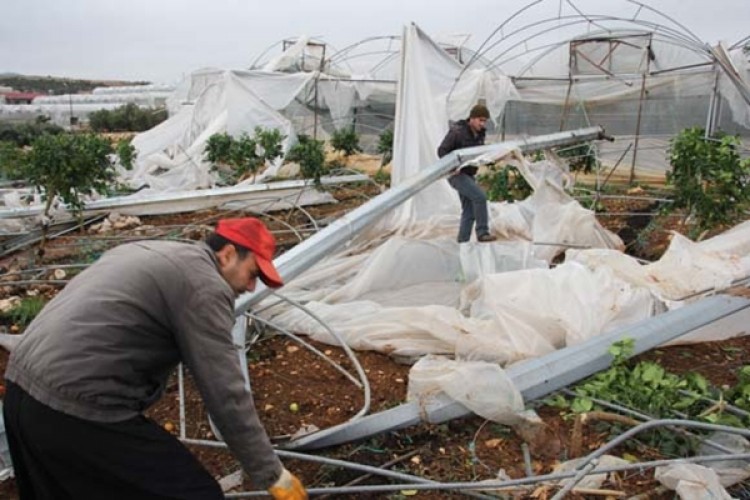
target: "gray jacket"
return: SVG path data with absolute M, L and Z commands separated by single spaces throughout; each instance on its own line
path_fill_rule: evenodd
M 232 342 L 234 293 L 220 273 L 213 251 L 206 244 L 149 241 L 122 245 L 104 254 L 95 264 L 75 278 L 46 306 L 30 325 L 11 355 L 5 377 L 14 382 L 40 402 L 58 411 L 84 419 L 102 422 L 117 422 L 137 416 L 162 396 L 168 377 L 179 361 L 183 361 L 192 373 L 207 408 L 228 445 L 257 486 L 265 488 L 274 483 L 281 473 L 282 467 L 258 418 L 251 393 L 246 390 L 237 352 Z

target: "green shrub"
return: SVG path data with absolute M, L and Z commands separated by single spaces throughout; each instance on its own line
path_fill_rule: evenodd
M 299 163 L 302 174 L 304 178 L 313 179 L 317 187 L 321 187 L 320 177 L 326 173 L 324 145 L 323 141 L 317 140 L 305 135 L 299 135 L 297 144 L 292 147 L 286 159 Z
M 230 162 L 233 139 L 228 133 L 212 134 L 206 144 L 204 152 L 208 161 L 214 164 L 229 164 Z
M 135 149 L 130 140 L 124 140 L 119 141 L 116 148 L 117 154 L 120 160 L 121 165 L 127 170 L 131 170 L 133 168 L 134 162 L 137 156 L 137 153 Z
M 568 159 L 569 166 L 571 171 L 587 174 L 593 173 L 599 165 L 595 155 L 595 152 L 590 144 L 580 144 L 573 147 L 564 148 L 557 151 L 558 156 Z
M 263 159 L 265 161 L 270 161 L 278 157 L 282 156 L 283 152 L 282 147 L 282 143 L 285 138 L 279 129 L 264 129 L 261 127 L 256 127 L 254 138 L 257 145 L 259 154 Z
M 739 137 L 721 134 L 706 139 L 703 129 L 696 127 L 684 130 L 670 141 L 669 158 L 672 169 L 667 174 L 667 185 L 675 188 L 674 201 L 668 209 L 685 209 L 687 217 L 695 217 L 698 231 L 706 230 L 718 225 L 735 223 L 741 219 L 750 197 L 748 186 L 750 179 L 750 159 L 741 159 L 738 150 L 740 144 Z
M 146 131 L 152 128 L 167 119 L 167 111 L 163 108 L 142 108 L 133 103 L 129 103 L 112 110 L 99 110 L 94 112 L 89 115 L 89 127 L 96 132 Z
M 18 147 L 23 147 L 30 146 L 36 138 L 44 134 L 56 135 L 64 132 L 64 128 L 38 120 L 33 123 L 10 124 L 12 123 L 0 123 L 0 141 L 12 143 Z
M 34 140 L 32 148 L 25 156 L 22 169 L 24 176 L 41 194 L 45 201 L 44 216 L 48 219 L 53 200 L 58 197 L 64 202 L 72 213 L 79 215 L 84 205 L 83 197 L 97 192 L 107 194 L 115 179 L 115 168 L 109 156 L 113 153 L 111 143 L 106 139 L 90 134 L 65 134 L 55 135 L 43 135 Z M 42 239 L 39 249 L 39 257 L 43 256 L 48 224 L 42 226 Z
M 213 164 L 215 169 L 223 176 L 226 183 L 233 184 L 248 174 L 255 175 L 264 163 L 282 155 L 282 142 L 285 137 L 276 129 L 264 129 L 256 126 L 253 138 L 244 132 L 239 138 L 235 138 L 227 133 L 214 134 L 208 138 L 204 151 L 207 160 Z M 220 167 L 225 166 L 232 168 L 230 173 Z
M 337 151 L 342 151 L 347 157 L 357 152 L 361 152 L 362 150 L 359 144 L 359 136 L 355 131 L 353 126 L 350 127 L 334 131 L 331 137 L 330 142 L 333 149 Z
M 381 164 L 382 165 L 389 163 L 392 159 L 393 154 L 394 132 L 390 129 L 386 129 L 380 134 L 377 147 L 377 152 L 382 155 Z
M 14 307 L 3 314 L 3 317 L 22 328 L 25 328 L 39 313 L 47 302 L 45 298 L 40 296 L 31 296 L 23 299 Z
M 509 165 L 491 165 L 487 174 L 478 175 L 477 181 L 486 187 L 488 200 L 493 201 L 503 201 L 522 200 L 529 196 L 533 190 L 526 180 L 521 174 L 516 167 Z
M 254 139 L 250 138 L 247 133 L 243 133 L 238 139 L 234 139 L 230 151 L 230 163 L 234 168 L 234 174 L 238 180 L 249 173 L 256 174 L 259 168 L 263 163 L 263 159 L 257 153 L 257 144 Z
M 15 145 L 14 143 L 6 141 L 0 141 L 0 172 L 5 179 L 19 179 L 23 177 L 23 171 L 22 173 L 24 155 L 22 150 Z
M 384 185 L 390 188 L 391 178 L 390 173 L 386 171 L 382 167 L 373 175 L 373 179 L 377 184 Z

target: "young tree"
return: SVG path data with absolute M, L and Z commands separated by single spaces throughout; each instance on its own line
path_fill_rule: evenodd
M 230 163 L 234 168 L 235 175 L 237 180 L 241 180 L 249 174 L 255 175 L 263 161 L 261 157 L 257 154 L 257 144 L 255 140 L 249 137 L 248 133 L 244 133 L 238 138 L 233 141 L 230 152 Z
M 0 140 L 0 173 L 4 178 L 13 180 L 21 178 L 23 175 L 21 168 L 24 156 L 23 150 L 11 142 Z
M 287 158 L 300 164 L 301 172 L 304 178 L 312 178 L 317 188 L 321 186 L 320 177 L 325 174 L 325 154 L 323 145 L 323 141 L 317 140 L 305 135 L 299 135 L 297 144 L 293 146 L 288 155 Z
M 359 136 L 355 131 L 354 126 L 352 126 L 347 128 L 335 131 L 331 136 L 330 143 L 334 150 L 342 151 L 345 156 L 349 156 L 357 152 L 361 152 L 362 150 L 359 144 Z
M 123 139 L 118 142 L 116 148 L 117 154 L 119 157 L 121 165 L 127 170 L 131 170 L 133 168 L 134 162 L 137 156 L 137 152 L 134 146 L 132 145 L 131 140 Z
M 286 136 L 283 135 L 279 129 L 264 129 L 261 127 L 256 127 L 254 138 L 256 143 L 259 156 L 261 156 L 264 161 L 271 161 L 283 155 L 282 143 Z
M 253 138 L 244 132 L 239 138 L 235 138 L 226 133 L 214 134 L 208 138 L 204 151 L 207 160 L 213 164 L 216 169 L 222 172 L 221 166 L 231 167 L 232 171 L 227 180 L 231 183 L 241 179 L 249 174 L 255 176 L 260 168 L 266 162 L 282 155 L 282 143 L 284 137 L 278 129 L 265 129 L 256 126 Z
M 393 153 L 394 135 L 394 131 L 391 129 L 385 129 L 379 136 L 378 144 L 377 149 L 378 153 L 382 155 L 381 166 L 389 163 L 392 159 Z
M 41 194 L 45 204 L 44 213 L 45 221 L 49 219 L 49 212 L 55 199 L 60 198 L 74 215 L 80 215 L 84 205 L 84 196 L 96 193 L 107 193 L 115 178 L 114 165 L 110 157 L 113 151 L 111 143 L 105 139 L 92 135 L 81 135 L 67 134 L 51 135 L 45 134 L 35 139 L 25 160 L 23 169 L 24 175 Z M 43 258 L 48 226 L 46 221 L 42 229 L 42 238 L 38 254 Z
M 671 172 L 667 172 L 667 184 L 675 188 L 675 197 L 670 209 L 685 208 L 686 218 L 695 216 L 698 231 L 707 230 L 717 225 L 734 223 L 738 220 L 750 201 L 750 190 L 747 185 L 750 180 L 750 159 L 741 159 L 739 152 L 739 139 L 735 136 L 720 134 L 706 139 L 704 129 L 696 127 L 684 130 L 671 141 L 669 157 L 672 168 Z

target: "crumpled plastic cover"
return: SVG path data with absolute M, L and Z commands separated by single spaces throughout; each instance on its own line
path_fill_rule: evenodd
M 676 491 L 681 499 L 686 500 L 723 499 L 729 500 L 732 498 L 720 484 L 716 471 L 698 464 L 678 464 L 662 467 L 657 467 L 654 474 L 656 480 L 665 486 Z
M 424 356 L 411 368 L 406 401 L 417 402 L 423 406 L 432 398 L 440 394 L 444 394 L 461 403 L 476 414 L 490 420 L 510 425 L 519 420 L 518 414 L 524 410 L 523 398 L 501 367 L 495 363 L 476 361 L 459 362 L 448 358 L 436 356 Z

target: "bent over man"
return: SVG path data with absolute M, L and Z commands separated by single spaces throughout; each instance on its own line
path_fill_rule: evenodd
M 234 299 L 241 293 L 254 290 L 258 277 L 269 287 L 281 287 L 282 281 L 272 262 L 276 241 L 261 221 L 253 218 L 222 220 L 202 244 L 161 241 L 145 241 L 122 245 L 104 254 L 97 262 L 72 280 L 35 318 L 12 353 L 5 377 L 7 382 L 4 415 L 12 460 L 21 499 L 224 499 L 220 486 L 183 444 L 157 424 L 141 414 L 163 395 L 167 379 L 179 362 L 184 362 L 193 376 L 210 415 L 227 444 L 257 487 L 266 488 L 277 499 L 302 499 L 308 497 L 302 485 L 280 462 L 256 413 L 252 395 L 247 389 L 231 333 L 234 322 Z
M 487 199 L 484 193 L 475 180 L 477 167 L 465 167 L 453 173 L 448 179 L 449 184 L 458 192 L 462 209 L 458 238 L 459 243 L 469 241 L 474 223 L 478 242 L 491 242 L 496 240 L 489 230 Z M 490 116 L 487 108 L 480 103 L 471 108 L 469 119 L 457 121 L 450 129 L 438 148 L 438 156 L 442 158 L 453 151 L 464 148 L 483 145 L 485 140 L 485 132 L 486 123 Z

